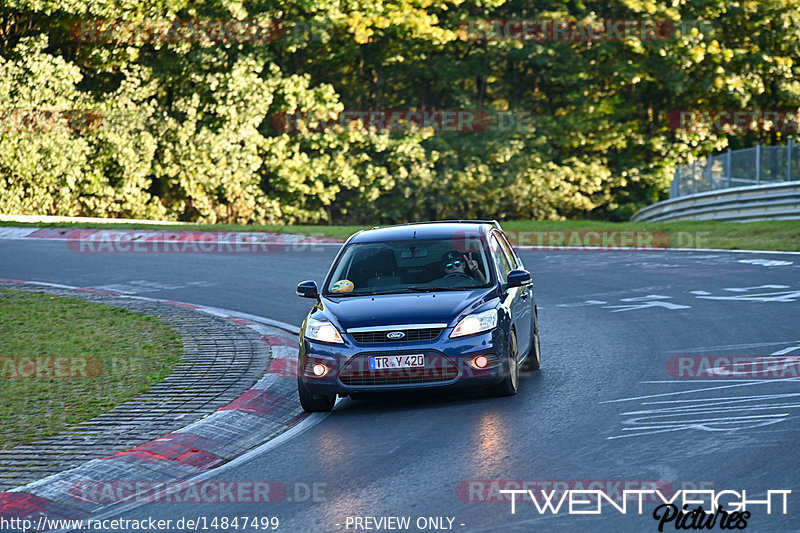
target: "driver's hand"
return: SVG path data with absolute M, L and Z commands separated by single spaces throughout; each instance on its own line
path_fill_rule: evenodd
M 465 255 L 465 261 L 470 270 L 474 272 L 478 270 L 478 264 L 476 260 L 472 257 L 472 252 L 469 252 L 468 255 Z

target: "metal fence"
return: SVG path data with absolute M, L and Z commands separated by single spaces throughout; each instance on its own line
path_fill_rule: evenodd
M 731 151 L 686 165 L 679 166 L 670 188 L 670 198 L 675 198 L 691 194 L 735 187 L 750 186 L 800 180 L 800 148 L 790 141 L 784 146 L 763 146 L 759 144 L 755 147 Z

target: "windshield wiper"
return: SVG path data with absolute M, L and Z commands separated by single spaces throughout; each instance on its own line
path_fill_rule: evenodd
M 395 294 L 415 292 L 419 292 L 417 290 L 413 290 L 407 287 L 401 287 L 403 288 L 389 289 L 380 291 L 376 291 L 365 293 L 360 293 L 361 295 L 370 296 L 374 295 Z
M 368 296 L 394 294 L 422 293 L 452 291 L 467 291 L 486 287 L 480 286 L 456 287 L 441 287 L 419 286 L 409 286 L 392 289 L 389 289 L 380 291 L 366 292 L 332 293 L 324 295 L 327 297 L 345 297 Z
M 474 287 L 440 287 L 418 286 L 412 286 L 408 287 L 405 287 L 367 293 L 360 293 L 360 295 L 370 296 L 371 295 L 398 294 L 425 292 L 457 291 L 470 290 Z
M 468 290 L 468 287 L 437 287 L 417 286 L 413 286 L 408 288 L 412 292 L 428 292 L 449 291 L 453 291 Z

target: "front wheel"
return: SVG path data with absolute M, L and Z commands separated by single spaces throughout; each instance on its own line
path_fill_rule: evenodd
M 298 378 L 298 392 L 301 405 L 304 411 L 311 413 L 312 412 L 330 412 L 333 408 L 336 399 L 336 395 L 315 395 L 307 390 L 299 377 Z
M 519 381 L 519 367 L 516 333 L 512 330 L 509 337 L 508 356 L 508 375 L 498 384 L 488 390 L 489 396 L 510 396 L 517 393 Z

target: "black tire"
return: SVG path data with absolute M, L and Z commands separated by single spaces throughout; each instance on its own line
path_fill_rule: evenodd
M 304 411 L 311 413 L 312 412 L 330 412 L 333 408 L 336 399 L 336 395 L 317 395 L 313 394 L 306 389 L 299 377 L 298 378 L 298 393 L 301 405 Z
M 519 370 L 517 342 L 516 337 L 516 333 L 512 330 L 509 336 L 508 359 L 509 372 L 501 382 L 487 390 L 489 395 L 494 397 L 509 396 L 516 394 L 519 382 Z
M 526 371 L 535 371 L 540 369 L 541 359 L 540 340 L 539 336 L 538 315 L 535 311 L 534 320 L 534 333 L 530 350 L 528 355 L 522 365 L 522 369 Z

